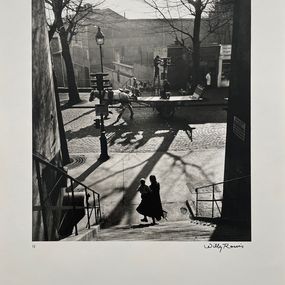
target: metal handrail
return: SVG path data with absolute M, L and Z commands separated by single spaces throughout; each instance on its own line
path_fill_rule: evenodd
M 100 196 L 100 194 L 94 190 L 85 185 L 81 182 L 69 175 L 63 170 L 58 167 L 54 165 L 49 162 L 46 161 L 42 158 L 35 154 L 33 154 L 33 158 L 40 161 L 42 163 L 52 168 L 56 171 L 60 172 L 62 174 L 66 177 L 74 181 L 78 184 L 84 187 L 86 187 L 91 191 Z
M 240 177 L 227 180 L 217 183 L 214 183 L 207 185 L 195 188 L 195 191 L 200 189 L 209 187 L 214 185 L 214 186 L 227 183 L 228 182 L 234 181 L 250 177 L 250 175 L 248 175 Z
M 198 217 L 198 210 L 199 212 L 198 202 L 212 202 L 212 218 L 214 218 L 214 206 L 216 205 L 217 208 L 220 215 L 221 217 L 221 210 L 217 202 L 223 202 L 223 199 L 216 199 L 215 194 L 215 186 L 223 184 L 223 185 L 227 183 L 244 179 L 250 177 L 250 175 L 245 175 L 247 176 L 244 176 L 236 178 L 226 180 L 221 182 L 209 184 L 207 185 L 195 188 L 196 198 L 196 217 Z M 212 193 L 212 198 L 210 199 L 199 199 L 199 190 L 206 188 L 207 188 L 211 187 L 212 191 L 206 193 Z
M 58 210 L 58 209 L 67 211 L 72 210 L 74 219 L 75 219 L 76 215 L 76 210 L 81 209 L 86 210 L 87 220 L 86 228 L 91 229 L 90 219 L 94 208 L 94 214 L 95 224 L 98 224 L 102 220 L 101 211 L 100 198 L 100 194 L 76 179 L 69 175 L 62 169 L 45 160 L 45 159 L 34 153 L 33 154 L 33 158 L 36 162 L 36 166 L 38 183 L 40 198 L 41 206 L 33 206 L 33 210 L 38 210 L 42 211 L 44 223 L 44 235 L 46 240 L 48 240 L 48 234 L 46 218 L 46 209 L 54 210 Z M 70 185 L 68 188 L 66 185 L 66 190 L 69 189 L 66 193 L 71 193 L 71 206 L 57 206 L 45 205 L 47 201 L 51 198 L 51 194 L 57 188 L 60 181 L 64 176 L 68 182 L 70 179 Z M 59 174 L 60 174 L 60 178 L 56 182 L 52 189 L 47 195 L 47 196 L 44 200 L 41 193 L 42 191 L 41 177 L 39 164 L 40 163 L 54 170 Z M 75 200 L 74 189 L 80 184 L 84 189 L 85 200 L 86 206 L 81 206 L 75 205 Z M 67 213 L 66 211 L 59 223 L 59 227 L 57 230 L 60 228 Z M 88 200 L 91 194 L 93 197 L 93 205 L 90 205 Z M 74 226 L 75 231 L 75 235 L 78 235 L 77 222 Z M 89 191 L 92 193 L 88 194 L 88 192 Z M 97 197 L 97 202 L 95 201 Z

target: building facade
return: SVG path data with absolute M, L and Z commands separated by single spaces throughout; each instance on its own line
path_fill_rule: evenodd
M 99 25 L 105 36 L 105 41 L 102 49 L 104 66 L 112 70 L 118 70 L 121 63 L 129 66 L 133 66 L 133 75 L 139 80 L 152 80 L 153 74 L 153 61 L 156 51 L 163 48 L 172 47 L 177 35 L 169 25 L 169 24 L 162 19 L 127 19 L 120 15 L 110 9 L 94 10 L 94 14 L 90 17 L 88 24 L 74 38 L 70 46 L 78 86 L 88 86 L 89 80 L 89 73 L 100 72 L 100 54 L 98 46 L 95 39 L 97 31 Z M 210 35 L 206 38 L 207 32 L 206 25 L 201 24 L 201 38 L 205 38 L 203 44 L 204 46 L 214 42 L 218 44 L 230 44 L 230 33 L 231 27 L 224 29 L 223 38 L 219 33 Z M 172 21 L 175 26 L 187 27 L 190 31 L 193 29 L 194 19 L 173 19 Z M 64 75 L 59 75 L 64 73 L 64 68 L 58 65 L 63 64 L 58 58 L 58 53 L 52 52 L 55 59 L 57 76 L 64 78 Z M 185 49 L 180 49 L 186 65 L 191 65 L 191 56 L 186 55 Z M 191 40 L 186 38 L 184 40 L 185 46 L 191 47 Z M 218 68 L 215 73 L 217 78 L 219 73 Z M 222 74 L 218 77 L 222 78 Z

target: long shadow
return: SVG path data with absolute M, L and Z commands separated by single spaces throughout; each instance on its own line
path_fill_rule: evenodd
M 131 223 L 131 217 L 133 209 L 130 207 L 128 207 L 137 194 L 137 188 L 139 181 L 140 177 L 147 177 L 151 172 L 154 167 L 159 160 L 165 153 L 161 150 L 167 149 L 171 144 L 177 133 L 177 132 L 170 132 L 168 138 L 164 137 L 164 139 L 162 143 L 158 149 L 148 160 L 146 164 L 138 174 L 129 187 L 123 196 L 120 201 L 118 201 L 117 205 L 106 218 L 102 226 L 104 228 L 113 226 L 118 225 L 123 217 L 127 215 L 128 219 L 128 223 Z
M 118 174 L 123 172 L 127 170 L 133 169 L 145 163 L 148 160 L 145 160 L 141 162 L 132 166 L 119 170 L 107 176 L 105 176 L 105 177 L 98 180 L 90 185 L 90 187 L 91 187 L 105 180 L 117 175 Z
M 80 182 L 85 180 L 88 176 L 96 170 L 103 162 L 98 159 L 97 161 L 81 174 L 77 177 L 75 178 L 80 181 Z
M 142 224 L 132 225 L 131 227 L 132 229 L 143 228 L 153 226 L 153 224 L 151 223 L 147 224 Z
M 85 138 L 89 136 L 96 137 L 100 137 L 100 132 L 97 130 L 96 129 L 94 124 L 92 123 L 91 125 L 87 126 L 76 131 L 74 131 L 70 130 L 66 131 L 66 137 L 68 141 L 71 141 L 73 139 Z
M 180 130 L 186 130 L 188 125 L 188 121 L 183 118 L 178 118 L 174 120 L 167 120 L 156 116 L 154 123 L 154 116 L 146 119 L 142 121 L 138 120 L 130 121 L 129 120 L 128 125 L 116 125 L 112 124 L 107 127 L 107 131 L 114 134 L 107 140 L 110 146 L 117 144 L 124 146 L 132 146 L 136 149 L 138 149 L 146 144 L 151 138 L 160 137 L 165 137 L 165 132 L 176 132 L 176 133 Z M 159 149 L 162 151 L 167 151 L 168 147 L 163 149 Z
M 96 184 L 105 180 L 119 173 L 138 166 L 139 165 L 146 164 L 133 181 L 117 205 L 107 217 L 103 226 L 105 228 L 113 226 L 119 224 L 123 216 L 127 215 L 129 224 L 131 223 L 131 219 L 133 208 L 129 206 L 137 193 L 136 191 L 139 180 L 142 177 L 146 177 L 149 175 L 156 164 L 165 153 L 173 158 L 173 167 L 178 161 L 182 164 L 183 172 L 190 180 L 192 177 L 187 171 L 186 167 L 191 166 L 199 170 L 199 171 L 205 179 L 204 181 L 211 183 L 213 182 L 203 170 L 201 166 L 194 164 L 185 162 L 182 158 L 174 154 L 166 152 L 169 147 L 173 141 L 178 131 L 179 130 L 173 130 L 163 134 L 164 139 L 162 143 L 156 152 L 148 159 L 134 166 L 129 167 L 121 170 L 107 177 L 102 178 L 98 181 L 92 185 Z M 104 199 L 113 194 L 114 191 L 112 191 L 105 195 Z
M 197 124 L 210 123 L 226 122 L 226 115 L 225 111 L 219 112 L 216 107 L 197 107 L 191 108 L 184 107 L 178 109 L 177 114 L 171 119 L 165 119 L 161 118 L 156 114 L 151 114 L 148 118 L 145 113 L 143 114 L 135 114 L 135 118 L 132 122 L 128 117 L 128 113 L 123 116 L 128 125 L 116 124 L 105 125 L 106 133 L 110 133 L 113 135 L 107 140 L 110 147 L 115 144 L 120 144 L 123 146 L 133 145 L 136 150 L 147 143 L 149 139 L 155 136 L 163 136 L 157 131 L 162 130 L 181 130 L 186 131 L 188 127 L 188 124 Z M 75 131 L 70 130 L 66 131 L 66 136 L 68 140 L 84 138 L 88 136 L 95 137 L 100 137 L 100 132 L 95 127 L 93 121 L 90 125 Z M 82 117 L 94 111 L 93 110 L 83 113 Z M 75 119 L 65 124 L 65 125 L 75 120 Z M 136 137 L 142 137 L 139 139 Z
M 72 120 L 68 122 L 67 122 L 64 124 L 65 126 L 79 119 L 80 118 L 81 118 L 94 112 L 94 110 L 90 110 L 92 111 L 88 111 L 79 116 L 78 116 Z

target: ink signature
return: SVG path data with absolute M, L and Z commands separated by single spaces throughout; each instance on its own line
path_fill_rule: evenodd
M 203 248 L 208 249 L 217 249 L 220 253 L 224 250 L 239 249 L 243 249 L 244 247 L 244 245 L 240 243 L 239 244 L 223 243 L 209 243 L 203 246 L 205 247 Z

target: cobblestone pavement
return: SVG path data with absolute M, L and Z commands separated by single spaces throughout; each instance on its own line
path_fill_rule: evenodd
M 113 112 L 105 122 L 106 134 L 109 152 L 138 152 L 171 151 L 198 150 L 213 148 L 224 148 L 225 144 L 226 126 L 226 112 L 222 107 L 212 106 L 190 107 L 178 107 L 173 118 L 168 120 L 160 117 L 157 111 L 149 107 L 145 107 L 133 104 L 135 116 L 133 120 L 130 120 L 129 110 L 126 110 L 122 118 L 119 122 L 115 123 L 120 108 L 115 108 L 109 109 Z M 69 108 L 62 111 L 68 145 L 70 153 L 93 153 L 100 152 L 100 130 L 96 129 L 94 124 L 95 114 L 94 109 L 78 108 Z M 188 124 L 195 128 L 193 131 L 193 141 L 191 141 L 189 132 L 187 129 Z

